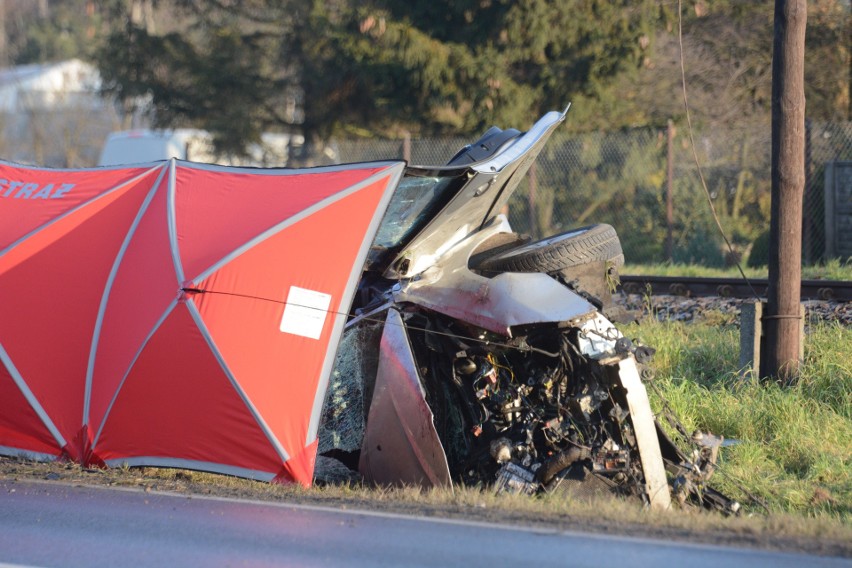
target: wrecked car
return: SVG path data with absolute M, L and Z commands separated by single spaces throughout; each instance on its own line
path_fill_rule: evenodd
M 668 509 L 673 502 L 702 505 L 732 514 L 740 505 L 707 486 L 719 447 L 712 436 L 695 435 L 686 452 L 676 445 L 655 420 L 644 383 L 653 377 L 647 366 L 655 350 L 623 336 L 611 320 L 618 316 L 611 299 L 624 258 L 618 236 L 610 225 L 592 225 L 533 242 L 513 231 L 501 210 L 566 113 L 550 112 L 526 132 L 492 128 L 441 167 L 408 166 L 376 236 L 338 353 L 320 428 L 317 480 L 360 479 L 368 483 L 446 488 L 461 484 L 527 494 L 576 488 L 639 498 L 653 509 Z

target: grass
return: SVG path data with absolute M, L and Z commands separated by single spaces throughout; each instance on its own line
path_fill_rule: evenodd
M 660 264 L 627 264 L 618 271 L 626 275 L 657 276 L 712 277 L 741 277 L 737 267 L 719 268 L 713 268 L 690 264 L 662 263 Z M 802 267 L 802 279 L 814 279 L 847 281 L 852 280 L 852 261 L 842 262 L 836 258 L 821 264 Z M 769 275 L 766 267 L 756 268 L 744 267 L 744 272 L 748 278 L 765 278 Z
M 718 489 L 748 504 L 754 494 L 772 513 L 784 513 L 811 519 L 831 517 L 848 526 L 852 525 L 852 364 L 852 330 L 836 324 L 813 323 L 806 338 L 805 357 L 798 383 L 791 388 L 756 381 L 751 374 L 737 372 L 739 333 L 735 327 L 661 322 L 650 319 L 623 330 L 629 336 L 639 336 L 646 343 L 659 349 L 652 364 L 657 374 L 650 395 L 656 411 L 662 411 L 665 400 L 689 431 L 699 428 L 739 440 L 739 444 L 723 449 L 721 470 L 725 473 L 712 480 Z

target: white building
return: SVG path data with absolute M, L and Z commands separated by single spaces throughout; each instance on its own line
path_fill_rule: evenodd
M 0 70 L 0 159 L 22 163 L 58 167 L 94 166 L 106 134 L 118 128 L 120 121 L 114 105 L 99 95 L 101 80 L 97 68 L 78 59 L 55 63 L 24 65 Z
M 63 107 L 74 107 L 101 108 L 105 103 L 98 93 L 101 81 L 97 68 L 78 59 L 72 59 L 58 63 L 25 65 L 0 70 L 0 112 L 8 113 L 44 109 L 56 110 Z

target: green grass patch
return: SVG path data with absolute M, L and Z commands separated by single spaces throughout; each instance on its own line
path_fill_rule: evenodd
M 748 505 L 752 493 L 772 511 L 812 517 L 827 515 L 846 523 L 852 522 L 852 362 L 852 331 L 837 324 L 816 323 L 810 326 L 805 341 L 805 358 L 798 383 L 791 387 L 755 381 L 752 373 L 738 370 L 739 331 L 734 327 L 702 324 L 662 323 L 649 319 L 624 330 L 629 337 L 637 336 L 658 350 L 652 364 L 657 374 L 650 393 L 655 410 L 661 412 L 666 402 L 689 431 L 699 429 L 739 440 L 740 444 L 722 449 L 721 474 L 714 477 L 713 485 Z
M 627 264 L 618 271 L 622 274 L 629 275 L 654 276 L 711 277 L 741 277 L 737 267 L 715 268 L 689 264 L 667 263 L 659 264 Z M 802 267 L 802 279 L 838 280 L 843 281 L 852 280 L 852 261 L 842 262 L 836 258 L 817 265 Z M 753 268 L 742 266 L 746 276 L 750 278 L 767 278 L 768 272 L 767 267 Z

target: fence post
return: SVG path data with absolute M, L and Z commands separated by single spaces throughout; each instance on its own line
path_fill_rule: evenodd
M 404 132 L 402 144 L 402 157 L 407 163 L 411 164 L 411 137 L 410 132 L 406 130 Z
M 673 149 L 674 127 L 673 122 L 670 118 L 667 122 L 667 175 L 666 198 L 666 224 L 667 228 L 665 250 L 666 258 L 670 263 L 673 259 L 673 160 Z
M 813 249 L 812 251 L 813 241 L 812 235 L 813 229 L 813 188 L 811 187 L 812 179 L 812 124 L 810 119 L 805 119 L 805 132 L 804 151 L 805 155 L 804 172 L 805 177 L 803 203 L 804 201 L 804 207 L 802 234 L 803 240 L 802 245 L 803 263 L 807 265 L 812 264 Z
M 830 161 L 826 163 L 824 179 L 824 206 L 825 228 L 825 244 L 824 259 L 830 259 L 837 256 L 835 244 L 835 201 L 834 182 L 836 162 Z
M 533 238 L 537 238 L 539 233 L 538 229 L 536 205 L 536 190 L 537 186 L 536 171 L 536 162 L 533 162 L 530 167 L 528 173 L 529 186 L 528 197 L 528 212 L 529 228 L 530 234 Z
M 765 302 L 759 301 L 752 301 L 741 304 L 740 323 L 740 357 L 739 361 L 740 373 L 744 376 L 751 375 L 759 380 L 759 373 L 761 365 L 761 354 L 763 343 L 763 335 L 762 320 Z

